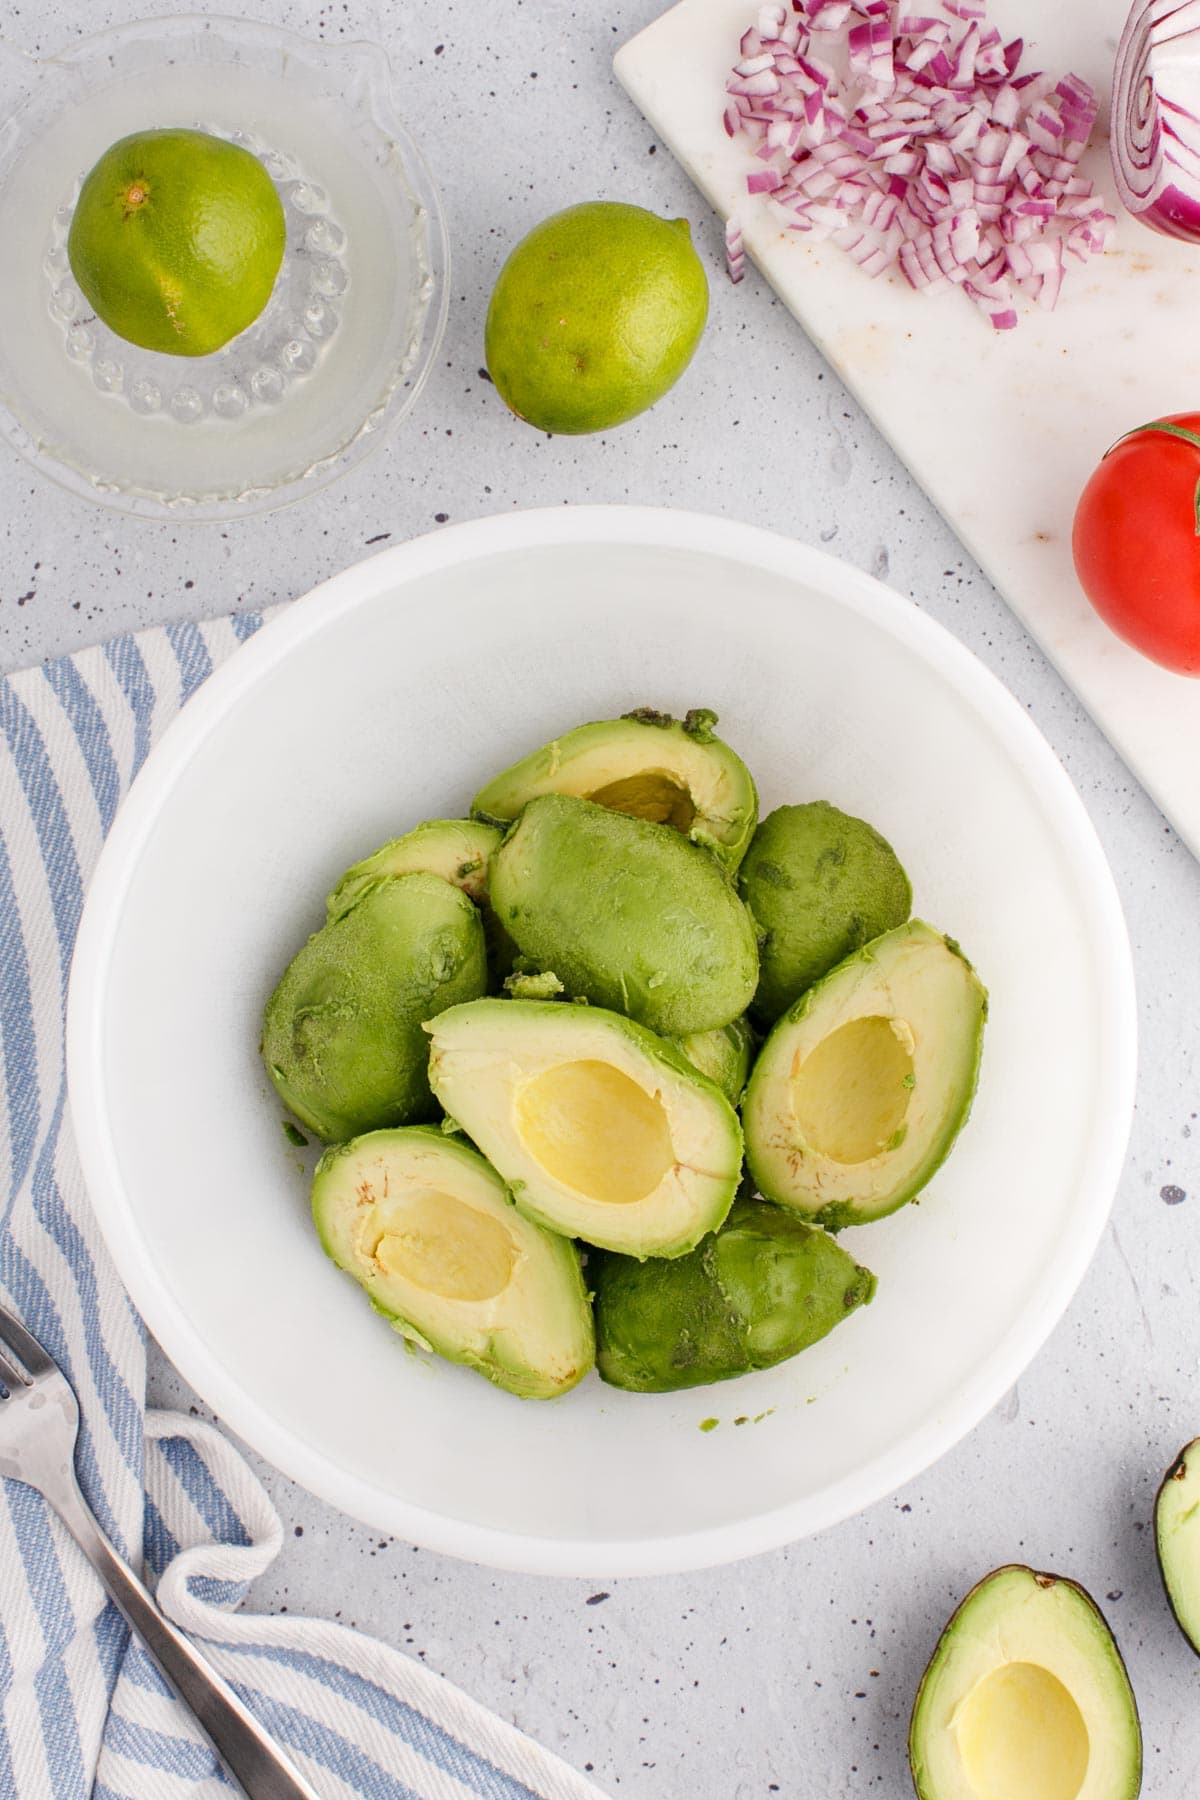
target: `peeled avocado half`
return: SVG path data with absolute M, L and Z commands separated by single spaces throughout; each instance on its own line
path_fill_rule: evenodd
M 875 939 L 813 986 L 775 1025 L 752 1070 L 742 1111 L 749 1169 L 759 1193 L 833 1230 L 889 1214 L 917 1194 L 943 1162 L 968 1114 L 977 1079 L 986 1009 L 986 993 L 959 947 L 917 919 Z
M 436 1129 L 413 1127 L 369 1133 L 326 1152 L 314 1172 L 312 1214 L 325 1252 L 364 1287 L 373 1305 L 409 1341 L 478 1370 L 494 1383 L 524 1398 L 548 1398 L 572 1388 L 594 1364 L 592 1317 L 576 1251 L 567 1239 L 545 1231 L 516 1211 L 500 1178 L 480 1155 Z
M 556 973 L 568 995 L 626 1014 L 667 1037 L 718 1028 L 745 1013 L 758 980 L 757 936 L 752 919 L 714 858 L 668 827 L 615 812 L 591 801 L 548 793 L 529 802 L 491 861 L 488 890 L 496 917 L 534 969 Z
M 342 916 L 371 884 L 383 878 L 420 872 L 433 873 L 458 887 L 476 904 L 486 904 L 488 862 L 503 837 L 499 829 L 477 820 L 433 820 L 422 823 L 403 836 L 390 841 L 345 872 L 327 899 L 327 914 L 330 921 Z
M 698 1071 L 716 1084 L 734 1107 L 739 1107 L 753 1059 L 755 1036 L 746 1017 L 732 1020 L 727 1026 L 700 1033 L 692 1033 L 672 1040 L 687 1059 Z
M 1157 1495 L 1155 1511 L 1156 1548 L 1163 1582 L 1176 1622 L 1193 1649 L 1200 1653 L 1200 1439 L 1186 1445 L 1165 1477 Z
M 1018 1565 L 995 1570 L 968 1594 L 945 1628 L 917 1692 L 908 1740 L 911 1770 L 918 1800 L 1135 1800 L 1141 1786 L 1142 1742 L 1135 1701 L 1120 1653 L 1104 1618 L 1089 1596 L 1074 1583 Z
M 889 844 L 871 825 L 823 801 L 779 807 L 759 824 L 739 872 L 739 891 L 764 935 L 760 948 L 760 980 L 751 1012 L 760 1028 L 767 1029 L 797 998 L 845 957 L 908 919 L 913 899 L 909 880 Z
M 427 1075 L 427 1045 L 421 1024 L 447 1005 L 475 998 L 487 990 L 487 970 L 483 931 L 478 911 L 457 887 L 433 874 L 414 873 L 371 883 L 347 911 L 314 934 L 291 961 L 265 1008 L 261 1054 L 281 1099 L 298 1120 L 325 1141 L 342 1140 L 371 1129 L 422 1121 L 434 1113 Z
M 445 1011 L 426 1026 L 431 1041 L 430 1082 L 446 1113 L 461 1126 L 502 1176 L 522 1214 L 554 1231 L 635 1257 L 683 1255 L 726 1218 L 741 1174 L 741 1133 L 736 1114 L 725 1097 L 671 1046 L 618 1013 L 560 1002 L 486 999 Z
M 711 1383 L 775 1365 L 817 1342 L 874 1294 L 875 1276 L 860 1266 L 827 1234 L 779 1208 L 752 1198 L 737 1199 L 724 1225 L 683 1258 L 640 1261 L 603 1252 L 589 1259 L 588 1274 L 594 1285 L 599 1373 L 608 1384 L 633 1391 L 662 1392 Z
M 713 732 L 718 715 L 698 708 L 681 720 L 645 708 L 618 719 L 579 726 L 506 769 L 476 795 L 471 811 L 478 817 L 504 825 L 515 819 L 530 800 L 552 791 L 586 799 L 638 818 L 671 826 L 711 852 L 731 871 L 738 866 L 755 829 L 758 796 L 746 765 Z

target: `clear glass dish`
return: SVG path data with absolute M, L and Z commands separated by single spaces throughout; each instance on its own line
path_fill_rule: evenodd
M 0 432 L 37 468 L 71 490 L 133 515 L 223 520 L 270 510 L 317 489 L 361 461 L 412 408 L 437 352 L 448 305 L 448 248 L 440 202 L 424 161 L 395 115 L 388 61 L 372 44 L 325 45 L 271 27 L 218 17 L 176 17 L 123 26 L 36 62 L 0 42 L 0 94 L 9 102 L 0 140 L 0 236 L 7 266 L 0 288 Z M 138 349 L 114 335 L 92 313 L 68 270 L 66 234 L 81 178 L 112 141 L 141 129 L 186 124 L 241 142 L 263 159 L 284 201 L 288 228 L 284 262 L 268 307 L 249 329 L 212 356 L 185 359 Z

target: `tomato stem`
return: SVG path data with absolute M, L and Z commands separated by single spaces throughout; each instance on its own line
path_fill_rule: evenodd
M 1122 443 L 1144 431 L 1154 431 L 1173 436 L 1185 441 L 1200 450 L 1200 435 L 1178 425 L 1165 421 L 1153 421 L 1135 428 L 1124 434 L 1105 453 L 1105 458 Z M 1200 537 L 1200 477 L 1198 477 L 1193 499 L 1195 536 Z

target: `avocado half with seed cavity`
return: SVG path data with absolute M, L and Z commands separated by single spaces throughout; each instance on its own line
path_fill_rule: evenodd
M 426 1026 L 431 1041 L 430 1080 L 437 1099 L 500 1173 L 521 1213 L 552 1230 L 635 1257 L 682 1255 L 724 1220 L 741 1175 L 741 1134 L 736 1114 L 723 1095 L 668 1044 L 620 1014 L 558 1002 L 486 999 L 444 1011 Z
M 1194 1440 L 1181 1451 L 1158 1490 L 1155 1509 L 1155 1536 L 1159 1566 L 1168 1600 L 1179 1628 L 1194 1650 L 1200 1653 L 1200 1440 Z
M 664 1392 L 706 1384 L 773 1366 L 812 1345 L 873 1296 L 876 1277 L 860 1266 L 827 1234 L 779 1208 L 753 1198 L 737 1199 L 724 1225 L 683 1258 L 640 1262 L 603 1252 L 589 1257 L 588 1277 L 594 1286 L 598 1371 L 608 1384 L 633 1391 Z
M 941 1166 L 966 1119 L 976 1087 L 986 1011 L 986 992 L 958 946 L 916 919 L 874 940 L 812 987 L 775 1025 L 752 1070 L 743 1107 L 748 1166 L 763 1197 L 795 1209 L 831 1231 L 881 1217 L 913 1198 Z
M 422 1023 L 446 1006 L 486 993 L 487 969 L 483 930 L 478 911 L 458 888 L 432 874 L 418 873 L 383 879 L 367 887 L 349 910 L 314 934 L 292 960 L 266 1005 L 261 1048 L 269 1075 L 286 1107 L 325 1142 L 345 1139 L 375 1128 L 419 1122 L 435 1113 L 427 1077 L 428 1050 Z
M 534 969 L 555 972 L 569 995 L 626 1014 L 667 1037 L 718 1028 L 744 1013 L 758 981 L 757 935 L 752 919 L 714 859 L 668 827 L 615 812 L 591 801 L 548 793 L 529 802 L 491 861 L 488 890 L 496 917 Z
M 1104 1618 L 1089 1595 L 1073 1582 L 1016 1565 L 995 1570 L 968 1594 L 943 1631 L 916 1695 L 909 1736 L 910 1766 L 918 1800 L 1135 1800 L 1141 1787 L 1142 1740 L 1135 1700 L 1120 1653 Z
M 471 809 L 476 816 L 502 825 L 512 822 L 530 800 L 552 791 L 587 799 L 634 817 L 670 826 L 711 852 L 731 872 L 738 866 L 755 829 L 758 796 L 747 766 L 713 731 L 718 715 L 705 709 L 694 709 L 682 720 L 645 708 L 616 719 L 579 726 L 519 761 L 493 779 L 476 796 Z
M 518 1213 L 497 1173 L 475 1151 L 435 1129 L 414 1127 L 366 1134 L 326 1152 L 316 1168 L 312 1193 L 313 1216 L 323 1247 L 335 1263 L 361 1283 L 373 1305 L 408 1341 L 479 1371 L 498 1386 L 525 1398 L 548 1398 L 571 1389 L 594 1364 L 593 1322 L 576 1250 L 565 1238 L 545 1231 Z

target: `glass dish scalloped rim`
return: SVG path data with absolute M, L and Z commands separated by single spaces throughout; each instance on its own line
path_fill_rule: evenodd
M 119 513 L 161 523 L 215 523 L 270 514 L 325 488 L 368 458 L 412 411 L 433 367 L 447 323 L 450 288 L 450 247 L 440 195 L 423 154 L 396 115 L 392 87 L 392 65 L 383 46 L 363 37 L 332 45 L 279 26 L 217 14 L 186 13 L 127 22 L 87 36 L 49 55 L 27 55 L 0 37 L 0 48 L 29 72 L 35 85 L 19 99 L 6 120 L 5 144 L 0 153 L 0 185 L 21 142 L 20 122 L 35 100 L 42 69 L 103 57 L 148 34 L 171 38 L 197 29 L 219 40 L 224 37 L 326 57 L 335 62 L 372 65 L 368 86 L 377 123 L 387 132 L 398 150 L 410 188 L 426 218 L 426 255 L 432 287 L 409 370 L 401 370 L 381 403 L 384 410 L 402 397 L 389 417 L 372 426 L 381 406 L 374 405 L 352 436 L 304 473 L 273 488 L 248 490 L 244 497 L 169 501 L 108 487 L 43 449 L 0 394 L 0 436 L 30 465 L 60 488 Z

